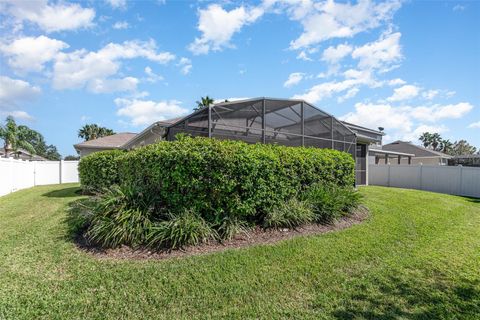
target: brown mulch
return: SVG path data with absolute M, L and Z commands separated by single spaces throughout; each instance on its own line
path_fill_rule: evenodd
M 84 238 L 77 238 L 77 247 L 97 258 L 104 259 L 130 259 L 134 260 L 155 259 L 165 259 L 205 254 L 207 253 L 223 251 L 229 249 L 242 248 L 255 245 L 270 244 L 300 236 L 321 234 L 344 229 L 354 225 L 359 224 L 368 218 L 369 212 L 366 207 L 361 206 L 352 214 L 347 217 L 342 218 L 332 224 L 325 225 L 317 224 L 311 224 L 295 229 L 265 230 L 261 228 L 257 228 L 248 232 L 248 234 L 239 234 L 233 239 L 220 243 L 215 241 L 185 248 L 166 251 L 153 251 L 150 249 L 132 249 L 131 247 L 125 246 L 113 249 L 104 249 L 87 244 Z

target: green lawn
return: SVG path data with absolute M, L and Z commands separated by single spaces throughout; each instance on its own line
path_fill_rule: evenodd
M 480 200 L 409 190 L 368 187 L 360 189 L 371 212 L 370 220 L 342 231 L 317 236 L 297 238 L 275 244 L 193 257 L 159 261 L 99 260 L 77 250 L 68 238 L 65 209 L 68 203 L 79 198 L 75 193 L 77 185 L 58 185 L 28 189 L 0 198 L 0 319 L 55 319 L 198 318 L 251 318 L 260 319 L 308 318 L 312 319 L 333 318 L 341 319 L 362 318 L 389 319 L 472 319 L 480 317 Z

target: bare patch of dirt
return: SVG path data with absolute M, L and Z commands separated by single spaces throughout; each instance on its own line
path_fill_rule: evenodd
M 213 241 L 195 246 L 186 247 L 181 249 L 158 251 L 153 251 L 150 249 L 136 249 L 126 246 L 113 249 L 104 249 L 89 245 L 84 238 L 80 236 L 76 238 L 76 243 L 78 248 L 100 259 L 129 259 L 134 260 L 155 259 L 159 260 L 180 257 L 190 256 L 222 251 L 229 249 L 242 248 L 255 245 L 270 244 L 300 236 L 321 234 L 344 229 L 354 225 L 359 224 L 368 218 L 369 212 L 366 207 L 361 206 L 352 214 L 339 220 L 332 224 L 325 225 L 317 224 L 311 224 L 295 229 L 265 230 L 259 227 L 249 231 L 248 235 L 246 234 L 238 234 L 234 239 L 222 242 Z

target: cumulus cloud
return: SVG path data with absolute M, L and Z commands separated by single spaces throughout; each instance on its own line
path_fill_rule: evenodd
M 130 26 L 128 22 L 124 21 L 117 21 L 113 26 L 112 25 L 113 29 L 119 30 L 128 29 Z
M 6 76 L 0 76 L 0 104 L 3 106 L 14 105 L 18 102 L 31 100 L 37 96 L 41 93 L 41 89 L 39 87 L 31 85 L 31 84 L 25 81 L 17 79 L 13 79 Z
M 358 93 L 358 90 L 352 90 L 353 89 L 363 85 L 366 85 L 370 87 L 375 87 L 381 85 L 380 83 L 373 79 L 370 71 L 366 70 L 350 69 L 344 72 L 345 80 L 324 82 L 314 86 L 307 90 L 306 93 L 294 95 L 294 99 L 302 99 L 314 103 L 316 103 L 324 99 L 332 97 L 335 94 L 346 92 L 345 99 L 352 97 Z M 350 94 L 347 93 L 351 89 Z
M 407 140 L 416 140 L 422 132 L 443 132 L 449 130 L 446 126 L 438 123 L 438 121 L 448 119 L 457 119 L 466 115 L 473 107 L 470 103 L 463 102 L 453 105 L 436 105 L 427 107 L 423 106 L 405 106 L 395 107 L 388 103 L 356 103 L 354 110 L 339 118 L 345 121 L 354 123 L 368 127 L 373 128 L 380 126 L 384 127 L 388 136 L 387 140 L 394 140 L 398 139 Z
M 352 53 L 352 57 L 359 60 L 358 67 L 361 69 L 379 69 L 381 73 L 387 71 L 391 68 L 392 64 L 399 62 L 403 57 L 399 41 L 402 33 L 397 32 L 395 33 L 387 33 L 382 35 L 378 40 L 356 48 Z
M 331 46 L 324 50 L 321 60 L 333 64 L 337 63 L 342 59 L 351 53 L 353 49 L 350 45 L 346 44 L 339 44 L 337 47 Z
M 388 81 L 388 85 L 393 86 L 403 85 L 406 84 L 406 81 L 402 80 L 404 79 L 397 78 L 396 79 L 392 79 Z
M 277 1 L 282 5 L 286 5 L 292 19 L 301 22 L 303 29 L 303 33 L 296 39 L 290 43 L 290 49 L 299 49 L 315 45 L 329 39 L 336 38 L 349 38 L 361 32 L 378 27 L 382 24 L 390 20 L 395 12 L 401 7 L 401 1 L 391 1 L 376 3 L 369 0 L 360 1 L 356 4 L 344 3 L 338 3 L 331 0 L 319 3 L 308 1 L 295 2 L 285 1 Z
M 287 88 L 291 87 L 298 84 L 299 83 L 304 79 L 305 75 L 304 73 L 297 72 L 295 73 L 291 73 L 288 78 L 284 83 L 283 86 Z
M 127 2 L 126 0 L 105 0 L 112 8 L 117 9 L 122 9 L 126 8 Z
M 202 34 L 201 37 L 195 38 L 194 42 L 189 45 L 189 50 L 194 54 L 205 54 L 212 50 L 217 51 L 221 50 L 226 47 L 232 47 L 230 41 L 233 35 L 241 30 L 243 26 L 250 24 L 254 22 L 263 15 L 264 11 L 259 7 L 248 8 L 243 6 L 227 11 L 217 4 L 211 4 L 207 8 L 199 10 L 199 20 L 197 28 Z
M 183 57 L 182 57 L 177 64 L 180 68 L 181 73 L 185 75 L 189 74 L 192 68 L 192 63 L 190 59 Z
M 144 70 L 148 77 L 147 76 L 147 81 L 153 83 L 164 80 L 164 79 L 162 76 L 155 73 L 153 71 L 151 67 L 147 66 Z
M 69 89 L 86 87 L 93 92 L 98 92 L 131 91 L 136 83 L 131 76 L 123 79 L 111 79 L 115 81 L 105 81 L 110 77 L 114 76 L 119 70 L 121 60 L 125 59 L 144 58 L 161 64 L 165 64 L 175 59 L 174 55 L 168 52 L 157 52 L 154 40 L 148 42 L 132 41 L 127 41 L 121 44 L 110 43 L 98 51 L 77 50 L 70 53 L 59 53 L 55 61 L 53 69 L 53 87 L 56 89 Z M 99 90 L 94 88 L 102 88 Z
M 417 119 L 428 122 L 435 122 L 439 120 L 446 119 L 457 119 L 462 117 L 468 113 L 473 109 L 473 105 L 469 103 L 465 102 L 455 104 L 441 105 L 437 104 L 432 106 L 424 106 L 412 108 L 412 116 Z
M 425 92 L 424 91 L 422 95 L 425 99 L 430 100 L 434 99 L 440 92 L 439 90 L 429 90 Z
M 134 99 L 117 98 L 114 101 L 118 108 L 117 115 L 126 117 L 130 119 L 130 123 L 135 126 L 148 125 L 156 121 L 164 120 L 180 116 L 186 114 L 188 110 L 180 106 L 180 102 L 175 100 L 165 101 L 158 101 Z
M 133 77 L 126 77 L 119 79 L 94 79 L 89 82 L 87 88 L 90 92 L 95 93 L 111 93 L 119 91 L 136 91 L 139 80 Z
M 46 62 L 53 60 L 60 51 L 70 46 L 65 42 L 47 37 L 42 35 L 37 37 L 24 37 L 16 39 L 8 44 L 0 44 L 0 51 L 4 56 L 8 57 L 7 62 L 12 68 L 18 72 L 26 72 L 33 71 L 38 72 L 43 70 Z
M 21 108 L 21 104 L 35 99 L 41 92 L 40 88 L 22 80 L 10 78 L 6 76 L 0 76 L 0 113 L 1 117 L 10 115 L 18 119 L 29 120 L 34 118 L 26 112 L 17 108 Z
M 419 94 L 420 90 L 420 88 L 416 86 L 412 85 L 404 85 L 402 86 L 394 89 L 394 91 L 393 95 L 386 99 L 389 101 L 399 101 L 411 99 L 415 97 Z
M 95 10 L 91 8 L 84 8 L 80 5 L 76 3 L 69 3 L 61 2 L 49 4 L 47 0 L 29 1 L 25 1 L 5 0 L 4 4 L 6 12 L 12 17 L 17 24 L 27 22 L 35 24 L 41 29 L 46 32 L 69 31 L 92 26 L 95 15 Z
M 480 121 L 472 123 L 467 127 L 470 128 L 480 128 Z

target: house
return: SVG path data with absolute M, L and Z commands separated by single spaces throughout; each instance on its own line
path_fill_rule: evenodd
M 184 117 L 155 122 L 133 138 L 126 142 L 121 148 L 129 150 L 163 140 L 174 140 L 177 133 L 185 133 L 195 136 L 213 137 L 220 139 L 234 139 L 252 143 L 276 143 L 289 146 L 309 146 L 321 148 L 330 148 L 350 153 L 356 160 L 356 178 L 357 184 L 368 184 L 368 172 L 369 150 L 370 146 L 381 146 L 383 132 L 340 121 L 331 115 L 302 100 L 269 98 L 261 97 L 252 99 L 229 102 L 222 102 L 194 112 Z M 390 151 L 391 155 L 407 157 L 412 155 Z M 384 153 L 388 151 L 377 150 Z
M 134 133 L 124 132 L 91 140 L 76 144 L 74 146 L 75 149 L 81 157 L 85 156 L 91 153 L 100 151 L 116 149 L 122 149 L 122 146 L 138 134 Z
M 410 142 L 402 141 L 399 140 L 382 146 L 382 150 L 396 152 L 412 154 L 414 155 L 411 159 L 411 164 L 436 165 L 447 165 L 448 161 L 452 156 L 420 146 L 414 144 Z M 377 164 L 382 162 L 377 157 L 376 162 Z
M 33 155 L 29 152 L 27 150 L 21 149 L 16 150 L 18 151 L 9 151 L 8 156 L 8 157 L 16 159 L 24 160 L 37 161 L 47 161 L 49 160 L 45 158 L 38 155 Z M 0 157 L 6 157 L 5 154 L 5 150 L 1 149 L 3 150 L 0 150 Z

